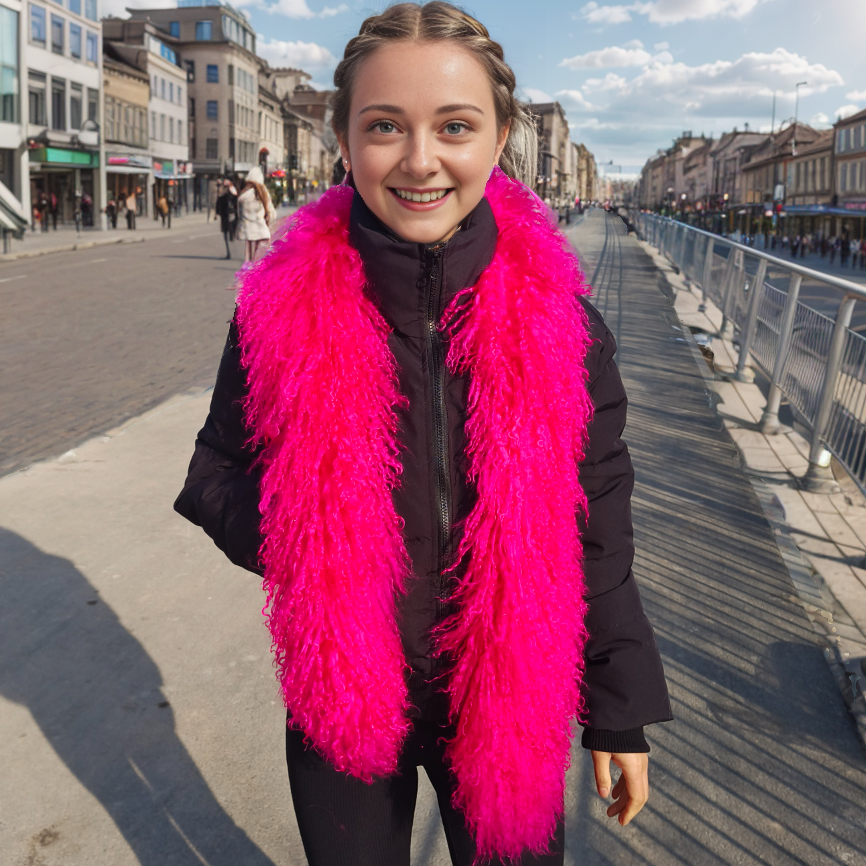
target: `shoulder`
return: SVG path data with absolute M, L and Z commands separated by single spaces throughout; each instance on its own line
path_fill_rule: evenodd
M 607 364 L 612 360 L 617 350 L 616 342 L 612 333 L 605 323 L 601 314 L 590 302 L 586 297 L 582 296 L 579 299 L 587 318 L 591 341 L 585 360 L 585 364 L 589 377 L 590 384 L 595 381 L 602 372 Z

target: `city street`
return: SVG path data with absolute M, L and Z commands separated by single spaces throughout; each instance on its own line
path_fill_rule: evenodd
M 156 242 L 52 255 L 0 266 L 0 290 L 4 307 L 0 411 L 4 416 L 0 489 L 0 757 L 0 863 L 28 866 L 305 866 L 284 768 L 281 706 L 260 611 L 264 600 L 257 578 L 229 564 L 204 535 L 170 510 L 203 419 L 232 308 L 233 263 L 220 260 L 222 241 L 216 228 Z M 637 470 L 633 506 L 637 552 L 635 574 L 665 662 L 675 721 L 649 728 L 651 797 L 646 808 L 627 829 L 606 818 L 595 788 L 590 757 L 575 744 L 566 800 L 566 863 L 570 866 L 827 866 L 840 863 L 866 866 L 866 756 L 796 594 L 770 524 L 708 394 L 704 378 L 672 308 L 664 276 L 618 218 L 595 209 L 568 230 L 594 288 L 593 298 L 615 336 L 630 409 L 625 435 Z M 432 789 L 423 779 L 416 814 L 412 866 L 445 866 L 450 863 Z
M 180 391 L 212 383 L 233 306 L 233 275 L 242 262 L 242 242 L 233 244 L 237 258 L 228 262 L 217 221 L 185 229 L 181 221 L 174 229 L 144 243 L 122 244 L 54 254 L 0 264 L 0 303 L 4 312 L 0 325 L 0 364 L 5 372 L 0 390 L 0 477 L 39 459 L 59 455 L 86 438 L 109 430 Z

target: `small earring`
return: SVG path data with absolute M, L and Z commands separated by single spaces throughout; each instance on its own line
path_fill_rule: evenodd
M 348 159 L 344 158 L 343 158 L 342 162 L 345 167 L 348 168 L 349 164 L 349 163 Z

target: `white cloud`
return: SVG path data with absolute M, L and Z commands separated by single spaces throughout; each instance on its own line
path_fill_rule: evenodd
M 859 106 L 852 104 L 846 104 L 837 109 L 834 113 L 834 116 L 839 119 L 843 119 L 856 113 L 861 110 Z
M 553 98 L 546 92 L 536 88 L 528 87 L 523 87 L 522 92 L 526 101 L 530 101 L 534 103 L 544 103 L 553 102 Z
M 556 96 L 559 101 L 565 103 L 567 107 L 575 107 L 591 111 L 598 111 L 598 107 L 591 104 L 580 90 L 567 89 L 556 92 Z
M 574 69 L 583 69 L 640 66 L 648 64 L 652 58 L 651 54 L 642 48 L 633 47 L 629 48 L 613 46 L 590 51 L 585 54 L 563 59 L 558 66 Z
M 644 49 L 643 44 L 640 40 L 633 40 L 621 46 L 612 46 L 601 49 L 597 49 L 575 57 L 563 59 L 558 66 L 574 69 L 587 69 L 616 68 L 634 66 L 645 66 L 651 63 L 671 63 L 673 59 L 672 55 L 666 51 L 653 55 Z
M 629 7 L 620 5 L 610 6 L 601 6 L 593 0 L 582 7 L 577 17 L 582 18 L 590 23 L 597 24 L 616 24 L 628 22 L 632 20 Z
M 827 128 L 830 124 L 828 116 L 823 112 L 818 112 L 810 118 L 809 123 L 813 128 L 821 129 L 822 128 Z
M 299 41 L 292 42 L 276 40 L 267 41 L 260 35 L 257 44 L 258 53 L 273 66 L 277 67 L 288 66 L 308 70 L 333 68 L 337 62 L 337 58 L 326 48 L 317 44 Z
M 700 20 L 717 17 L 742 18 L 749 14 L 758 4 L 769 0 L 638 0 L 630 4 L 618 4 L 601 6 L 593 0 L 582 7 L 577 17 L 594 24 L 617 24 L 631 22 L 633 14 L 645 15 L 651 23 L 664 24 L 674 24 L 689 20 Z
M 627 79 L 613 72 L 608 72 L 603 79 L 595 78 L 590 78 L 585 81 L 582 89 L 587 92 L 594 92 L 617 91 L 622 89 L 627 83 Z
M 663 42 L 655 43 L 653 48 L 657 51 L 667 51 L 670 46 L 668 42 L 664 41 Z
M 852 91 L 846 94 L 845 98 L 854 102 L 862 102 L 866 101 L 866 89 L 858 91 Z

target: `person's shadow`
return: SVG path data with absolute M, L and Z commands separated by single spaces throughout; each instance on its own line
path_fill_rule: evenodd
M 69 560 L 44 553 L 21 536 L 0 527 L 0 695 L 27 708 L 57 755 L 110 815 L 142 866 L 240 866 L 274 866 L 271 862 L 219 804 L 175 731 L 173 712 L 163 693 L 160 672 L 145 650 Z

